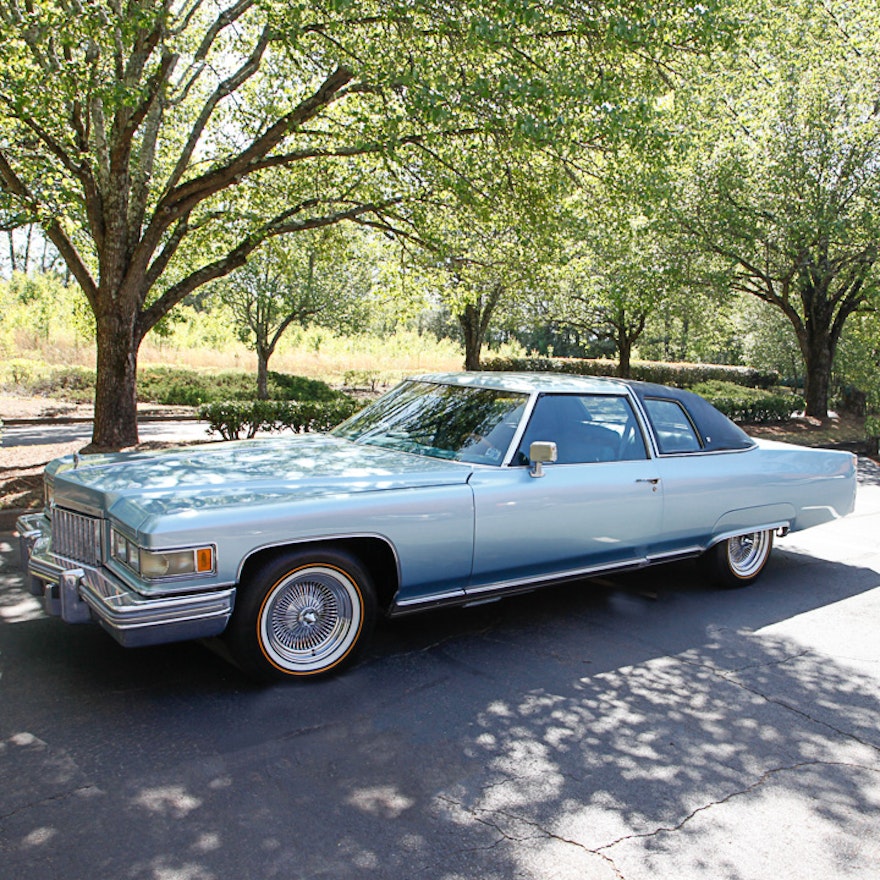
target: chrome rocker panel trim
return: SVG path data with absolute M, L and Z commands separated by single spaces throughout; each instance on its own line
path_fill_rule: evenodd
M 193 595 L 145 598 L 104 570 L 73 562 L 61 566 L 48 551 L 49 522 L 42 514 L 20 517 L 17 523 L 22 553 L 22 566 L 29 575 L 29 588 L 32 595 L 42 599 L 47 614 L 60 617 L 67 623 L 82 623 L 96 620 L 124 647 L 137 647 L 219 635 L 227 626 L 234 604 L 235 589 L 224 589 Z
M 483 585 L 464 591 L 456 590 L 445 593 L 394 601 L 388 613 L 390 617 L 394 618 L 429 609 L 451 606 L 475 606 L 508 596 L 535 591 L 544 587 L 556 586 L 570 582 L 643 569 L 654 565 L 697 558 L 721 541 L 761 531 L 773 531 L 780 535 L 788 534 L 790 521 L 778 521 L 725 532 L 715 536 L 708 546 L 695 545 L 667 553 L 653 554 L 646 557 L 607 564 L 600 564 L 540 577 L 524 578 Z

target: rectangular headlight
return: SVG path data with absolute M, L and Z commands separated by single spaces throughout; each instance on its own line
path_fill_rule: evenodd
M 213 546 L 206 546 L 164 551 L 148 550 L 140 547 L 114 528 L 111 532 L 111 553 L 112 557 L 145 579 L 157 579 L 183 577 L 188 575 L 209 574 L 215 572 L 215 552 Z
M 111 556 L 134 570 L 139 572 L 138 558 L 138 549 L 136 545 L 120 532 L 113 530 L 111 532 Z
M 147 579 L 174 577 L 192 574 L 211 573 L 214 567 L 213 560 L 213 548 L 207 547 L 170 551 L 150 551 L 141 549 L 139 555 L 141 576 Z

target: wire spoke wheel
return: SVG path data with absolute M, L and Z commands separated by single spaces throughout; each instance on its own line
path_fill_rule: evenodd
M 259 619 L 261 645 L 270 662 L 287 670 L 305 672 L 323 669 L 337 662 L 347 651 L 358 635 L 362 618 L 358 590 L 354 582 L 340 570 L 324 566 L 311 566 L 285 576 L 267 595 Z
M 735 588 L 749 585 L 760 575 L 769 558 L 773 542 L 773 530 L 762 530 L 732 537 L 717 544 L 705 554 L 704 560 L 709 573 L 722 587 Z
M 729 565 L 732 573 L 741 578 L 750 578 L 759 572 L 765 563 L 769 550 L 769 545 L 772 540 L 772 534 L 768 531 L 756 532 L 730 539 L 727 543 L 727 550 Z
M 243 671 L 258 679 L 273 680 L 295 677 L 318 677 L 335 672 L 354 662 L 367 643 L 375 621 L 377 605 L 371 577 L 358 558 L 338 548 L 294 550 L 278 556 L 251 572 L 241 587 L 226 637 L 230 652 Z

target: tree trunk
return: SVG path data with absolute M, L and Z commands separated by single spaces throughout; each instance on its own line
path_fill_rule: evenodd
M 810 280 L 804 284 L 800 294 L 804 312 L 804 320 L 796 329 L 805 367 L 805 383 L 804 394 L 806 402 L 805 414 L 820 419 L 827 419 L 830 382 L 834 358 L 845 314 L 835 317 L 835 306 L 829 294 L 832 278 L 826 275 L 817 282 Z
M 482 324 L 479 307 L 469 304 L 465 308 L 463 313 L 458 316 L 463 335 L 465 348 L 465 371 L 478 371 L 480 367 L 480 359 L 483 340 Z
M 268 364 L 270 353 L 261 348 L 257 348 L 257 355 L 258 360 L 257 369 L 257 400 L 268 400 Z
M 135 316 L 125 316 L 123 308 L 97 318 L 97 375 L 92 442 L 85 450 L 89 452 L 113 451 L 138 444 L 137 417 L 137 379 L 136 370 L 139 342 L 135 336 Z
M 479 371 L 481 350 L 486 337 L 491 319 L 504 291 L 502 283 L 495 283 L 487 296 L 480 296 L 476 304 L 467 304 L 458 318 L 463 334 L 465 346 L 465 369 L 469 371 Z
M 626 333 L 621 333 L 618 338 L 618 347 L 619 361 L 617 371 L 618 378 L 629 378 L 631 373 L 631 365 L 632 343 L 629 337 Z
M 25 242 L 24 262 L 24 266 L 23 270 L 26 275 L 29 270 L 31 245 L 33 230 L 33 225 L 28 225 Z
M 827 334 L 813 334 L 813 338 L 805 340 L 803 348 L 806 371 L 805 384 L 806 415 L 821 419 L 827 418 L 831 372 L 834 358 L 834 344 Z

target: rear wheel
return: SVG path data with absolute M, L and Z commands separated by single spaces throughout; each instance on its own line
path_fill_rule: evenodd
M 355 661 L 367 643 L 375 622 L 376 610 L 375 593 L 368 573 L 357 559 L 339 550 L 294 551 L 271 561 L 240 586 L 235 608 L 227 633 L 227 641 L 234 658 L 246 673 L 265 680 L 299 677 L 318 677 L 339 671 Z
M 729 588 L 737 588 L 746 586 L 754 582 L 761 573 L 769 557 L 773 542 L 773 530 L 765 530 L 745 534 L 728 539 L 713 546 L 705 555 L 705 562 L 711 576 L 722 586 Z

